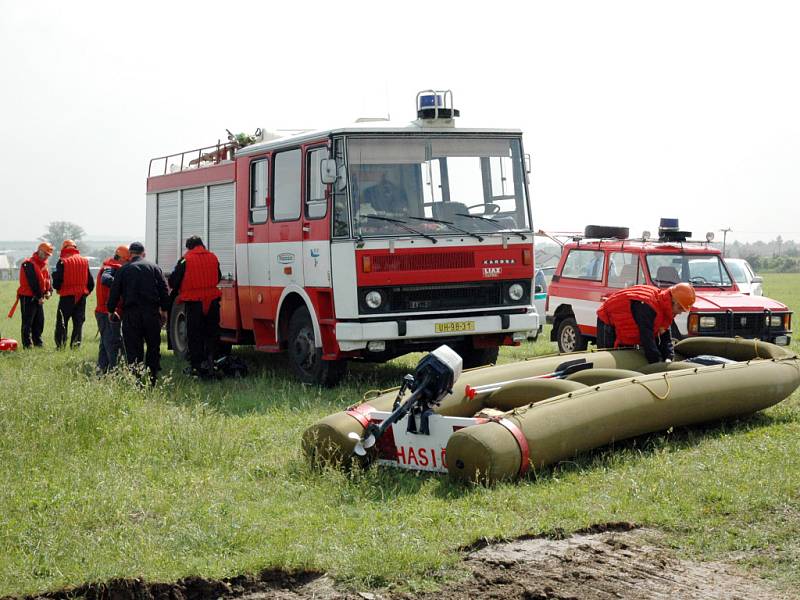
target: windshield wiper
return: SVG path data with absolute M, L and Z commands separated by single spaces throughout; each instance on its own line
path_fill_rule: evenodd
M 702 282 L 694 281 L 693 282 L 691 278 L 689 282 L 693 287 L 730 287 L 730 284 L 726 284 L 710 281 L 704 281 Z
M 488 222 L 492 224 L 499 230 L 501 229 L 513 234 L 520 236 L 524 240 L 528 239 L 525 235 L 518 231 L 513 230 L 504 228 L 501 224 L 497 223 L 495 220 L 484 217 L 478 215 L 474 215 L 465 213 L 453 213 L 457 216 L 462 216 L 470 218 L 477 219 Z
M 364 218 L 379 220 L 387 222 L 395 223 L 400 227 L 410 232 L 414 233 L 432 241 L 434 243 L 438 243 L 438 240 L 434 237 L 424 233 L 413 228 L 408 225 L 403 221 L 396 219 L 372 215 L 360 215 Z
M 417 217 L 409 216 L 408 218 L 421 221 L 427 221 L 446 225 L 454 230 L 476 238 L 477 239 L 482 242 L 484 238 L 476 233 L 457 227 L 453 223 L 449 221 L 432 218 L 424 217 Z

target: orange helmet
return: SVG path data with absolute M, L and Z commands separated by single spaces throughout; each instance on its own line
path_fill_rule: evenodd
M 41 242 L 37 248 L 37 251 L 41 251 L 50 256 L 53 254 L 53 245 L 47 242 Z
M 67 239 L 63 241 L 62 245 L 61 250 L 64 250 L 68 248 L 73 248 L 77 249 L 77 245 L 74 241 L 70 239 Z
M 123 245 L 119 245 L 115 250 L 115 255 L 120 257 L 122 259 L 127 261 L 130 257 L 130 253 L 127 246 Z
M 694 303 L 696 299 L 696 295 L 693 286 L 687 283 L 679 283 L 669 288 L 672 297 L 684 310 L 688 311 Z

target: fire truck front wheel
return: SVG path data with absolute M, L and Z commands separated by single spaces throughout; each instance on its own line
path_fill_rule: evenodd
M 308 309 L 303 306 L 294 311 L 289 321 L 288 332 L 288 357 L 291 368 L 302 382 L 330 387 L 335 386 L 344 376 L 346 368 L 346 361 L 342 360 L 327 361 L 322 359 L 322 349 L 316 346 L 313 324 Z
M 586 339 L 581 332 L 574 318 L 565 318 L 559 323 L 556 337 L 559 351 L 567 353 L 586 350 L 588 344 Z

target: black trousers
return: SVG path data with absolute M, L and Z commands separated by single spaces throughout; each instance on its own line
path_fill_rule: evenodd
M 81 296 L 76 303 L 74 296 L 61 296 L 59 300 L 56 318 L 55 337 L 55 343 L 58 348 L 62 348 L 66 343 L 69 320 L 72 320 L 72 333 L 70 339 L 70 345 L 74 347 L 80 345 L 82 338 L 82 329 L 85 318 L 86 296 Z
M 613 348 L 616 340 L 616 336 L 614 327 L 607 324 L 598 318 L 597 321 L 597 333 L 596 344 L 598 349 Z
M 44 313 L 43 306 L 36 298 L 27 296 L 19 296 L 21 315 L 21 342 L 24 348 L 28 348 L 32 346 L 40 347 L 43 345 L 42 334 L 44 327 Z
M 220 332 L 219 328 L 220 316 L 220 300 L 216 299 L 211 303 L 207 314 L 203 314 L 201 301 L 191 301 L 185 302 L 187 323 L 187 337 L 189 360 L 192 367 L 196 369 L 200 369 L 204 361 L 212 362 L 216 355 Z
M 155 382 L 160 366 L 161 323 L 158 308 L 154 307 L 148 308 L 135 307 L 131 308 L 126 307 L 122 319 L 122 329 L 123 343 L 128 365 L 144 363 L 149 371 L 151 382 Z

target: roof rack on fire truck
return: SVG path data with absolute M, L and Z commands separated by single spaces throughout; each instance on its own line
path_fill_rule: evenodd
M 230 130 L 226 130 L 227 134 L 227 142 L 218 140 L 216 144 L 173 154 L 154 158 L 150 160 L 148 173 L 149 177 L 168 174 L 187 170 L 211 166 L 234 160 L 236 150 L 269 139 L 276 139 L 283 136 L 272 132 L 266 133 L 260 127 L 252 134 L 243 133 L 233 134 Z

